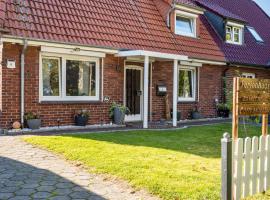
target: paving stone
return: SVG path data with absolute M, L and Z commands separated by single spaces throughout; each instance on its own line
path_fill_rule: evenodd
M 41 198 L 46 199 L 52 196 L 52 194 L 48 192 L 37 192 L 35 193 L 31 196 L 35 199 L 43 199 Z
M 38 191 L 41 192 L 51 192 L 56 188 L 52 186 L 41 186 L 35 189 Z
M 52 186 L 57 184 L 57 181 L 41 181 L 39 184 L 42 186 Z
M 4 193 L 0 192 L 0 198 L 1 200 L 5 200 L 10 198 L 14 196 L 14 194 L 12 193 Z
M 31 197 L 27 196 L 16 196 L 9 199 L 10 200 L 31 200 Z
M 37 184 L 26 184 L 22 185 L 22 188 L 29 189 L 34 189 L 40 186 L 40 185 L 36 183 Z
M 54 190 L 54 193 L 58 195 L 68 195 L 73 192 L 72 191 L 72 190 L 68 188 L 69 189 L 58 189 Z
M 2 187 L 4 188 L 0 188 L 0 193 L 12 193 L 18 190 L 20 188 L 16 187 Z
M 66 196 L 55 196 L 51 198 L 49 199 L 51 200 L 70 200 L 70 197 Z
M 91 174 L 81 168 L 75 166 L 56 156 L 49 152 L 36 148 L 21 141 L 21 137 L 1 136 L 0 155 L 0 200 L 42 200 L 40 199 L 49 200 L 104 200 L 108 199 L 115 200 L 136 200 L 140 199 L 151 200 L 156 200 L 159 199 L 145 194 L 140 195 L 138 191 L 134 194 L 130 193 L 130 189 L 124 189 L 125 184 L 114 181 L 105 180 L 102 176 Z M 126 188 L 130 188 L 127 184 Z
M 70 183 L 67 182 L 63 183 L 59 183 L 54 186 L 61 189 L 67 188 L 71 188 L 75 186 L 73 183 Z
M 15 192 L 16 195 L 25 195 L 29 196 L 34 193 L 37 192 L 33 189 L 21 189 Z

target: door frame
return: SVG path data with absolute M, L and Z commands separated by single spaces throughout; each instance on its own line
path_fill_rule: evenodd
M 123 97 L 124 106 L 126 106 L 126 70 L 128 69 L 132 69 L 139 70 L 140 72 L 140 90 L 142 91 L 142 95 L 140 97 L 140 114 L 136 115 L 125 115 L 125 121 L 128 122 L 142 121 L 143 117 L 143 96 L 144 92 L 143 81 L 143 72 L 144 70 L 142 66 L 134 65 L 125 65 L 124 70 L 124 93 Z

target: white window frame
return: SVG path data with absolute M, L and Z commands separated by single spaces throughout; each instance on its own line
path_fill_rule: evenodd
M 197 21 L 198 15 L 189 13 L 187 12 L 176 10 L 175 13 L 175 34 L 184 36 L 196 38 L 197 36 Z M 177 30 L 177 16 L 191 20 L 191 24 L 193 29 L 193 33 L 190 34 Z
M 78 56 L 72 55 L 67 55 L 52 53 L 40 53 L 39 76 L 39 100 L 40 102 L 45 101 L 62 101 L 66 102 L 73 101 L 99 101 L 100 99 L 100 59 L 95 57 Z M 87 62 L 95 62 L 96 64 L 96 95 L 94 96 L 67 96 L 66 93 L 66 60 L 84 61 Z M 60 81 L 59 85 L 60 85 L 59 91 L 60 95 L 58 96 L 44 96 L 43 93 L 43 84 L 42 59 L 44 58 L 55 58 L 59 59 L 59 63 L 60 67 L 59 66 L 60 74 L 59 81 Z
M 248 73 L 244 72 L 243 74 L 242 72 L 242 77 L 245 78 L 249 78 L 250 77 L 254 79 L 255 77 L 256 79 L 256 74 L 254 73 Z
M 232 22 L 227 22 L 226 26 L 225 27 L 225 37 L 226 43 L 233 44 L 242 45 L 243 43 L 243 38 L 244 32 L 243 34 L 244 29 L 244 25 L 239 24 Z M 232 33 L 232 37 L 230 38 L 233 40 L 227 40 L 227 28 L 228 26 L 232 28 L 231 33 Z M 239 42 L 235 42 L 234 37 L 235 39 L 235 29 L 239 29 Z
M 177 90 L 178 94 L 178 102 L 195 102 L 196 100 L 197 83 L 197 68 L 195 67 L 179 66 L 178 69 L 178 92 Z M 188 98 L 180 97 L 179 94 L 179 75 L 181 70 L 185 70 L 194 72 L 192 74 L 192 96 L 194 97 Z

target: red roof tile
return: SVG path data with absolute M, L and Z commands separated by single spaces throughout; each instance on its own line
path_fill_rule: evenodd
M 178 54 L 182 54 L 198 58 L 224 61 L 224 56 L 217 45 L 212 39 L 213 30 L 203 16 L 200 17 L 200 38 L 198 39 L 176 36 L 171 31 L 166 25 L 166 21 L 164 16 L 166 12 L 161 10 L 159 6 L 162 0 L 89 0 L 59 0 L 55 1 L 51 0 L 38 0 L 20 1 L 25 2 L 23 5 L 15 4 L 13 0 L 6 0 L 7 4 L 5 27 L 10 30 L 10 35 L 24 37 L 32 39 L 37 39 L 80 44 L 87 45 L 120 49 L 137 49 Z M 192 0 L 182 0 L 186 2 Z

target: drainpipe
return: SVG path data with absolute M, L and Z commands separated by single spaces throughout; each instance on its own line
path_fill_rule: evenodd
M 27 40 L 24 40 L 24 43 L 21 55 L 21 123 L 23 128 L 24 122 L 25 106 L 24 107 L 25 103 L 24 93 L 25 87 L 25 53 L 28 46 Z
M 172 6 L 168 12 L 167 15 L 167 26 L 170 27 L 170 17 L 172 12 L 176 7 L 176 5 L 175 0 L 174 0 Z

